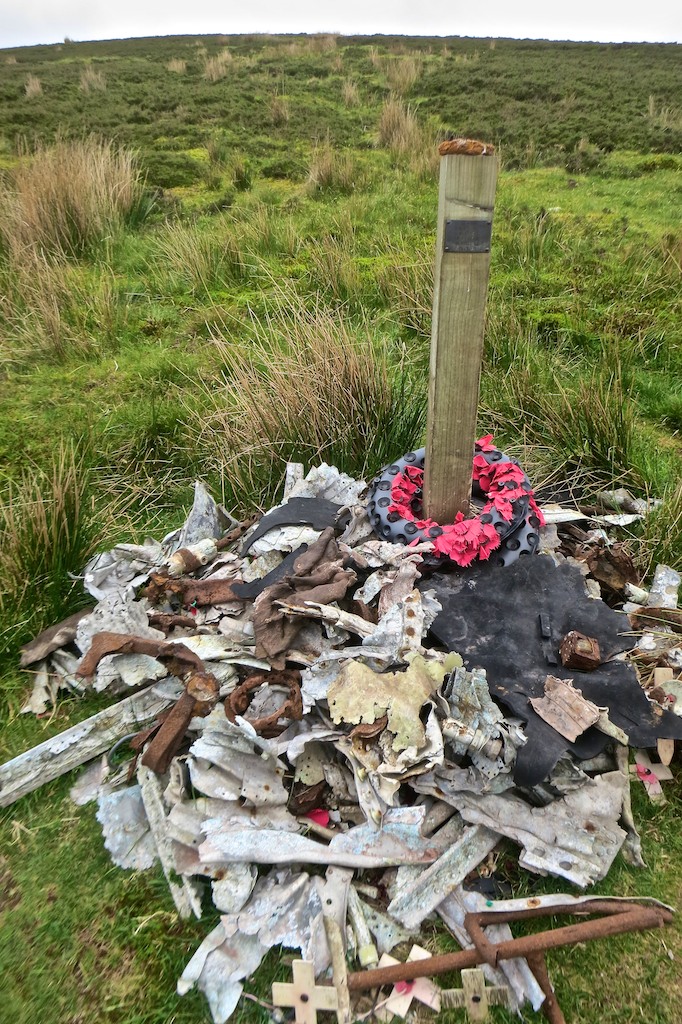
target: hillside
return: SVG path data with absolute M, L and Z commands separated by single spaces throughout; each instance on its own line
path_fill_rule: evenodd
M 199 476 L 237 517 L 268 506 L 279 493 L 286 459 L 330 462 L 366 480 L 387 462 L 423 443 L 440 139 L 452 132 L 492 141 L 500 155 L 479 428 L 520 459 L 542 495 L 583 498 L 614 482 L 664 501 L 655 515 L 621 533 L 644 579 L 658 560 L 682 569 L 682 223 L 682 68 L 679 45 L 614 45 L 450 38 L 225 35 L 58 44 L 0 51 L 0 704 L 0 761 L 101 708 L 102 698 L 62 699 L 48 719 L 18 715 L 31 682 L 17 667 L 19 646 L 86 601 L 76 576 L 95 549 L 162 533 L 181 524 Z M 162 879 L 113 871 L 91 809 L 71 806 L 66 778 L 0 813 L 0 961 L 4 968 L 3 1010 L 16 1022 L 198 1023 L 209 1019 L 201 997 L 175 998 L 175 980 L 209 924 L 179 925 Z M 568 1018 L 591 1024 L 674 1024 L 682 941 L 678 925 L 664 936 L 631 937 L 554 957 L 551 964 Z M 636 874 L 620 860 L 601 889 L 682 903 L 679 780 L 663 808 L 634 793 L 649 868 Z M 594 992 L 609 992 L 609 1006 L 595 1005 Z M 250 1021 L 267 1019 L 256 1006 L 243 1014 Z

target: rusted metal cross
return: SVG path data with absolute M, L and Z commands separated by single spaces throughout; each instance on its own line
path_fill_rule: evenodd
M 315 986 L 314 966 L 310 961 L 294 960 L 293 965 L 293 983 L 272 983 L 272 1000 L 274 1005 L 294 1007 L 296 1024 L 317 1024 L 317 1012 L 322 1011 L 336 1011 L 338 1007 L 337 991 L 331 986 Z

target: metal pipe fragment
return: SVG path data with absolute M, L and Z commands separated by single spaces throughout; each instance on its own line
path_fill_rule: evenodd
M 617 910 L 607 901 L 595 901 L 590 910 L 586 906 L 582 913 L 605 912 L 610 916 L 514 939 L 497 944 L 494 948 L 496 962 L 517 957 L 526 957 L 545 950 L 559 948 L 583 941 L 636 931 L 662 927 L 672 921 L 673 913 L 663 908 L 629 904 L 628 910 Z M 435 976 L 454 970 L 476 966 L 486 961 L 486 957 L 477 949 L 431 957 L 427 960 L 409 962 L 348 975 L 348 986 L 350 991 L 361 991 L 420 977 Z M 474 917 L 479 925 L 521 920 L 542 916 L 544 907 L 507 914 L 496 912 L 465 916 L 465 926 L 468 931 Z M 561 905 L 551 909 L 551 914 L 576 914 L 577 907 Z
M 545 996 L 542 1008 L 543 1012 L 550 1024 L 566 1024 L 566 1020 L 559 1004 L 552 984 L 549 975 L 545 959 L 543 953 L 528 954 L 527 961 L 530 968 Z

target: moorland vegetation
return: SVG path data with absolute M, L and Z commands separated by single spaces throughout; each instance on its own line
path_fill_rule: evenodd
M 17 715 L 28 685 L 15 669 L 20 643 L 85 602 L 75 574 L 102 544 L 160 534 L 180 522 L 196 476 L 205 479 L 236 516 L 273 502 L 287 460 L 326 460 L 359 477 L 423 442 L 438 169 L 437 142 L 451 132 L 493 141 L 500 157 L 480 412 L 480 429 L 519 457 L 545 495 L 557 484 L 580 496 L 614 482 L 664 500 L 660 509 L 626 537 L 643 574 L 657 561 L 682 566 L 682 338 L 681 325 L 682 68 L 677 45 L 325 36 L 174 37 L 55 45 L 0 51 L 0 639 L 2 759 L 97 709 L 97 700 L 62 701 L 48 721 L 28 722 Z M 162 880 L 110 871 L 92 813 L 69 806 L 64 779 L 2 814 L 0 825 L 0 960 L 5 966 L 4 1006 L 12 1020 L 146 1022 L 207 1020 L 200 996 L 177 1003 L 173 983 L 208 924 L 177 925 Z M 575 949 L 554 961 L 561 1002 L 576 1020 L 672 1024 L 682 991 L 676 969 L 682 950 L 679 928 L 665 936 L 613 939 L 605 951 Z M 637 803 L 650 868 L 637 874 L 618 865 L 602 888 L 681 902 L 680 785 L 665 809 Z M 281 965 L 273 956 L 262 973 L 261 991 Z M 607 990 L 610 1004 L 594 1005 L 593 992 Z

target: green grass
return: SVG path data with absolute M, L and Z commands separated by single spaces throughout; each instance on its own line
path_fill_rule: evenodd
M 436 138 L 446 129 L 495 141 L 503 159 L 496 204 L 479 427 L 522 456 L 535 481 L 562 477 L 583 491 L 615 481 L 665 503 L 628 542 L 645 573 L 660 559 L 682 569 L 680 469 L 682 414 L 682 234 L 679 224 L 682 80 L 676 46 L 561 44 L 456 39 L 255 37 L 165 37 L 0 51 L 0 192 L 11 192 L 28 166 L 27 152 L 96 137 L 131 149 L 146 181 L 128 213 L 73 237 L 68 215 L 59 247 L 0 246 L 0 637 L 0 757 L 9 757 L 97 709 L 102 702 L 64 700 L 48 721 L 17 717 L 31 679 L 16 672 L 18 644 L 83 600 L 70 579 L 96 544 L 158 535 L 181 522 L 198 475 L 237 513 L 270 503 L 278 490 L 285 458 L 325 458 L 360 476 L 423 441 L 437 197 Z M 76 809 L 65 799 L 71 779 L 53 783 L 0 814 L 0 960 L 4 969 L 3 1013 L 15 1021 L 203 1022 L 209 1018 L 201 996 L 175 997 L 175 980 L 212 922 L 178 924 L 160 874 L 130 875 L 110 865 L 91 807 Z M 674 1023 L 679 997 L 680 929 L 556 953 L 549 959 L 568 1020 Z M 598 892 L 651 894 L 681 905 L 680 782 L 674 782 L 664 809 L 634 794 L 649 869 L 640 873 L 618 862 Z M 267 979 L 286 970 L 273 954 L 253 985 L 267 999 Z M 206 77 L 207 62 L 228 50 L 220 76 Z M 23 90 L 29 73 L 41 81 L 42 94 L 29 99 Z M 237 1019 L 262 1020 L 265 1013 L 246 1002 Z M 75 473 L 60 463 L 59 452 L 75 452 Z M 537 883 L 508 867 L 518 888 Z M 609 993 L 598 1008 L 593 993 Z

